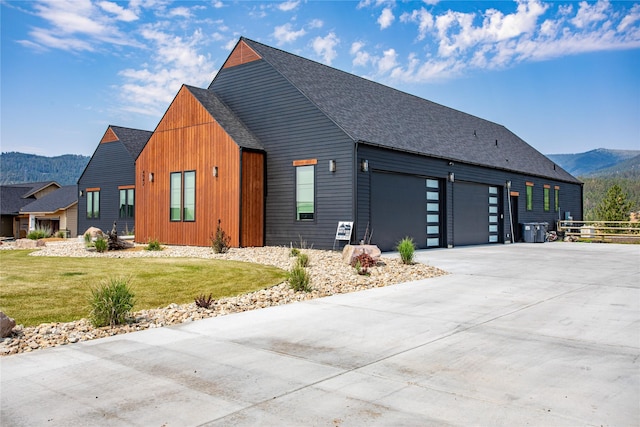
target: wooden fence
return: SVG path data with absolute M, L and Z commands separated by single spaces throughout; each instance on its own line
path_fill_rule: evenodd
M 571 236 L 583 240 L 617 241 L 640 242 L 640 222 L 618 221 L 584 221 L 562 220 L 558 222 L 558 232 L 562 233 L 566 236 Z

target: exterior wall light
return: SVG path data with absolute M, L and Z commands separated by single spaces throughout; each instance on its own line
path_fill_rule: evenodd
M 511 188 L 511 182 L 512 181 L 508 180 L 506 182 L 506 188 L 509 189 Z
M 83 197 L 83 193 L 84 194 L 82 190 L 80 190 L 79 193 L 79 197 Z
M 334 160 L 329 160 L 329 171 L 332 172 L 336 172 L 336 161 Z
M 455 182 L 455 176 L 453 172 L 449 172 L 448 175 L 448 181 L 452 183 Z
M 212 173 L 214 177 L 218 177 L 218 167 L 216 166 L 214 166 L 212 170 Z
M 150 181 L 148 182 L 153 182 L 154 180 L 154 173 L 150 172 L 149 175 L 148 180 Z
M 362 172 L 368 172 L 369 169 L 369 165 L 368 160 L 362 160 L 360 164 L 360 168 Z

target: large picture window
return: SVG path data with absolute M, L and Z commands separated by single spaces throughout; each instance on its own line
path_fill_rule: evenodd
M 170 221 L 195 221 L 196 185 L 196 171 L 187 171 L 185 172 L 174 172 L 170 174 Z
M 99 218 L 100 206 L 100 193 L 99 189 L 97 190 L 87 190 L 86 194 L 87 196 L 87 208 L 86 210 L 88 219 L 95 219 Z
M 124 219 L 130 218 L 134 218 L 134 189 L 130 188 L 131 189 L 119 189 L 119 218 Z
M 315 191 L 314 187 L 315 175 L 315 166 L 313 165 L 296 166 L 296 220 L 301 221 L 311 221 L 315 219 Z

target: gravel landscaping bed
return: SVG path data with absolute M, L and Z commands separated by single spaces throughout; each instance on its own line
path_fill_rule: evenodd
M 9 355 L 136 331 L 199 320 L 207 318 L 339 294 L 352 292 L 448 274 L 437 268 L 423 264 L 403 265 L 398 258 L 383 257 L 376 267 L 371 268 L 368 276 L 358 275 L 353 268 L 344 263 L 340 252 L 308 249 L 301 250 L 310 257 L 308 269 L 311 279 L 312 292 L 294 292 L 286 282 L 272 287 L 243 295 L 215 300 L 209 309 L 200 308 L 194 303 L 180 305 L 170 304 L 163 308 L 138 311 L 132 314 L 132 323 L 114 327 L 94 328 L 87 319 L 64 323 L 50 323 L 32 327 L 17 326 L 11 336 L 0 340 L 0 355 Z M 243 261 L 275 266 L 289 271 L 295 258 L 290 257 L 290 247 L 231 248 L 226 254 L 214 254 L 211 248 L 176 246 L 167 246 L 161 251 L 144 251 L 140 245 L 130 250 L 101 253 L 87 250 L 82 242 L 75 241 L 48 242 L 46 246 L 32 253 L 32 256 L 90 257 L 110 257 L 114 258 L 137 257 L 184 257 Z M 14 248 L 12 244 L 4 243 L 0 248 L 4 250 Z

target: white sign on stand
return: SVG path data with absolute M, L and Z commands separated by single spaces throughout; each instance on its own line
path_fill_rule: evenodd
M 350 241 L 351 238 L 353 222 L 341 221 L 338 224 L 335 240 L 343 240 Z

